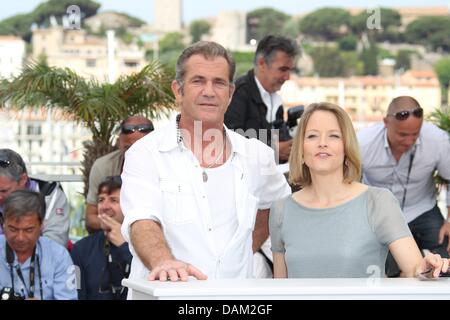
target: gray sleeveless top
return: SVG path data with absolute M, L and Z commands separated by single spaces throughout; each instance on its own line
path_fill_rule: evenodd
M 289 278 L 338 278 L 383 277 L 388 248 L 389 244 L 401 238 L 411 236 L 411 234 L 397 200 L 388 189 L 369 187 L 367 191 L 347 202 L 332 208 L 319 209 L 303 207 L 290 196 L 273 204 L 270 213 L 270 233 L 273 252 L 284 253 Z

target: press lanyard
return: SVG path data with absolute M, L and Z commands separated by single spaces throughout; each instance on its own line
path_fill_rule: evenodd
M 31 257 L 30 266 L 29 277 L 30 289 L 28 290 L 19 264 L 15 267 L 17 275 L 25 288 L 26 289 L 28 298 L 34 298 L 35 284 L 35 260 L 37 260 L 37 264 L 39 283 L 41 299 L 43 299 L 42 277 L 41 273 L 39 257 L 36 253 L 36 246 L 33 251 L 33 253 Z M 11 266 L 11 274 L 12 286 L 14 286 L 14 282 L 12 270 L 12 263 Z
M 35 276 L 35 248 L 31 257 L 29 276 L 30 289 L 28 290 L 26 287 L 25 281 L 19 264 L 17 265 L 16 266 L 16 271 L 19 278 L 22 282 L 27 292 L 29 298 L 34 298 L 34 294 Z
M 111 291 L 115 297 L 116 293 L 117 294 L 117 289 L 112 282 L 113 268 L 113 264 L 111 250 L 111 245 L 108 239 L 105 236 L 104 248 L 104 252 L 106 260 L 106 263 L 109 275 L 109 282 L 108 286 L 112 287 L 111 288 Z M 123 268 L 124 273 L 124 277 L 128 277 L 129 273 L 129 269 L 130 265 L 126 264 L 124 270 Z M 125 288 L 125 287 L 121 286 L 120 290 L 118 293 L 122 294 Z M 119 265 L 122 270 L 122 267 L 120 263 L 119 264 Z M 102 281 L 103 279 L 99 280 Z
M 410 155 L 410 159 L 408 169 L 406 181 L 405 187 L 404 188 L 404 192 L 401 207 L 402 211 L 403 211 L 405 203 L 407 190 L 408 185 L 413 162 L 415 155 L 416 150 L 416 146 L 415 144 L 414 149 Z

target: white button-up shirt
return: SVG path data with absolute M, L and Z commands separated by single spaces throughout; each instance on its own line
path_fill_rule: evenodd
M 122 175 L 121 206 L 125 217 L 122 227 L 122 233 L 129 243 L 133 257 L 130 278 L 142 278 L 147 276 L 149 272 L 137 255 L 130 240 L 130 226 L 136 221 L 146 219 L 156 220 L 161 224 L 164 235 L 175 258 L 189 263 L 198 268 L 210 278 L 247 278 L 252 276 L 252 232 L 254 228 L 257 210 L 270 208 L 271 203 L 290 194 L 290 188 L 283 175 L 277 172 L 272 149 L 255 139 L 247 139 L 227 129 L 227 136 L 232 146 L 231 163 L 233 174 L 235 201 L 238 224 L 237 230 L 220 256 L 215 247 L 209 202 L 202 177 L 203 171 L 193 153 L 183 146 L 177 144 L 177 132 L 175 122 L 170 125 L 140 139 L 127 151 Z M 220 193 L 233 192 L 230 190 L 216 190 Z
M 266 120 L 270 123 L 272 123 L 275 119 L 276 121 L 276 114 L 279 108 L 282 104 L 282 99 L 280 95 L 276 92 L 272 93 L 270 93 L 264 89 L 264 88 L 255 75 L 255 81 L 259 90 L 262 99 L 264 103 L 268 109 L 266 116 Z

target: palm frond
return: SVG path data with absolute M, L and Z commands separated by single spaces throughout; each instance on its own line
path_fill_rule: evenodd
M 100 83 L 94 79 L 86 80 L 70 69 L 51 67 L 42 62 L 27 64 L 20 75 L 9 81 L 3 79 L 0 83 L 0 107 L 7 106 L 16 109 L 22 109 L 32 107 L 43 108 L 56 108 L 76 121 L 85 125 L 92 132 L 92 141 L 85 142 L 84 159 L 82 165 L 86 191 L 89 172 L 93 161 L 100 156 L 114 149 L 113 145 L 114 131 L 122 120 L 131 115 L 142 114 L 152 119 L 158 118 L 175 107 L 171 87 L 172 75 L 158 63 L 152 63 L 144 67 L 140 72 L 127 76 L 122 76 L 114 84 Z
M 449 132 L 450 134 L 450 107 L 444 107 L 441 109 L 437 109 L 433 112 L 430 115 L 429 119 L 439 127 L 443 130 Z
M 142 113 L 151 118 L 157 118 L 162 114 L 167 114 L 168 111 L 174 108 L 174 98 L 171 89 L 171 84 L 172 76 L 162 68 L 161 64 L 157 62 L 153 62 L 144 67 L 140 72 L 127 77 L 121 77 L 117 80 L 116 84 L 119 89 L 121 99 L 125 101 L 127 105 L 129 114 L 137 114 Z
M 85 80 L 69 69 L 65 69 L 50 67 L 43 63 L 28 63 L 24 68 L 21 74 L 12 79 L 3 89 L 4 90 L 0 98 L 2 103 L 9 102 L 12 107 L 20 109 L 31 107 L 39 107 L 44 106 L 59 107 L 63 108 L 68 106 L 69 98 L 82 88 L 84 84 Z

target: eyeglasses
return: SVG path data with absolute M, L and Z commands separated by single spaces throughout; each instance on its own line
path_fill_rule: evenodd
M 387 116 L 392 116 L 401 121 L 408 119 L 411 114 L 415 116 L 417 118 L 422 118 L 423 114 L 423 109 L 419 107 L 414 109 L 398 111 L 398 112 L 390 114 L 387 114 Z
M 11 165 L 11 161 L 4 159 L 0 159 L 0 167 L 5 168 Z
M 148 133 L 153 131 L 154 129 L 153 125 L 151 124 L 143 124 L 133 125 L 129 125 L 125 124 L 127 125 L 122 125 L 120 129 L 122 134 L 127 134 L 125 135 L 131 134 L 137 131 L 141 132 L 142 133 Z

